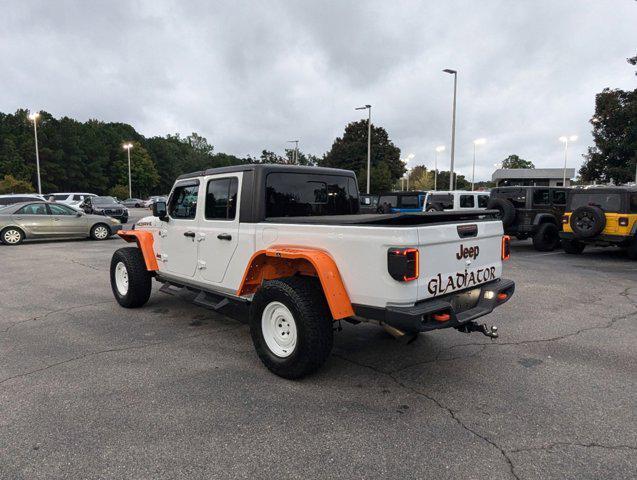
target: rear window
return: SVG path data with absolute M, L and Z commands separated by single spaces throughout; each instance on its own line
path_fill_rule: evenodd
M 479 195 L 478 198 L 478 207 L 481 208 L 487 208 L 487 207 L 490 197 L 489 195 Z
M 395 195 L 382 195 L 384 196 L 380 196 L 378 204 L 381 206 L 385 204 L 387 204 L 393 208 L 397 208 L 398 197 Z
M 566 191 L 564 190 L 554 190 L 553 193 L 553 201 L 552 199 L 553 204 L 558 205 L 565 205 L 566 203 Z
M 434 205 L 438 205 L 444 209 L 453 209 L 453 194 L 433 194 L 428 196 L 428 207 Z
M 0 198 L 0 205 L 12 205 L 12 204 L 24 202 L 37 200 L 39 200 L 33 197 L 29 197 L 13 196 L 11 197 L 4 197 Z
M 56 201 L 60 200 L 64 200 L 70 195 L 66 194 L 54 194 L 49 196 L 49 197 L 53 197 Z
M 621 210 L 621 195 L 618 193 L 608 193 L 598 192 L 592 193 L 579 193 L 573 194 L 571 201 L 571 210 L 574 210 L 582 206 L 597 206 L 605 211 L 613 212 L 617 212 Z
M 549 190 L 547 189 L 538 189 L 533 192 L 533 204 L 536 205 L 547 205 L 550 203 L 549 198 Z
M 356 214 L 359 210 L 358 190 L 353 177 L 329 175 L 318 175 L 299 173 L 269 173 L 266 180 L 266 217 L 311 216 Z

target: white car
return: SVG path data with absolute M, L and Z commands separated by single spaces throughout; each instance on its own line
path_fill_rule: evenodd
M 44 201 L 45 199 L 42 195 L 36 194 L 4 194 L 0 196 L 0 207 L 1 207 L 18 203 L 33 201 Z
M 490 198 L 490 193 L 483 191 L 467 191 L 460 190 L 456 191 L 438 191 L 428 192 L 423 203 L 423 211 L 431 212 L 434 211 L 464 211 L 469 210 L 486 209 Z
M 97 196 L 96 194 L 81 192 L 76 192 L 74 193 L 55 193 L 46 195 L 46 199 L 55 201 L 57 203 L 62 203 L 78 209 L 80 205 L 85 199 L 89 197 L 93 197 Z
M 249 306 L 251 337 L 260 360 L 275 374 L 288 378 L 298 378 L 319 368 L 331 352 L 335 322 L 376 322 L 396 336 L 415 336 L 420 332 L 452 327 L 464 332 L 479 331 L 490 337 L 497 337 L 495 329 L 474 322 L 510 299 L 515 287 L 513 281 L 501 279 L 503 262 L 509 255 L 509 238 L 503 235 L 502 222 L 480 212 L 359 214 L 359 195 L 354 172 L 325 168 L 255 164 L 210 169 L 178 177 L 167 202 L 155 202 L 152 216 L 139 220 L 133 230 L 119 232 L 121 237 L 137 246 L 119 249 L 112 256 L 110 272 L 112 292 L 120 305 L 129 308 L 141 307 L 149 300 L 153 278 L 167 287 L 199 292 L 196 303 L 218 310 L 231 302 Z

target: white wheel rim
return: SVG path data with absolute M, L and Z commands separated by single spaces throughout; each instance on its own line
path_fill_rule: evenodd
M 116 266 L 115 271 L 115 281 L 117 290 L 120 295 L 124 296 L 127 294 L 129 285 L 128 274 L 126 267 L 123 262 L 119 262 Z
M 95 228 L 94 233 L 95 237 L 99 239 L 103 239 L 107 237 L 108 235 L 108 231 L 106 227 L 102 226 L 99 226 Z
M 283 304 L 279 302 L 271 302 L 265 308 L 262 314 L 262 319 L 261 324 L 263 337 L 270 351 L 275 355 L 282 358 L 288 357 L 294 352 L 297 342 L 297 327 L 293 316 L 289 309 Z
M 4 241 L 9 244 L 15 244 L 19 242 L 21 237 L 21 236 L 20 232 L 14 229 L 10 229 L 5 232 L 4 237 Z

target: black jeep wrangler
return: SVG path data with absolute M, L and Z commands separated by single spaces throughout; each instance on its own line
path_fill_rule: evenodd
M 559 234 L 566 205 L 569 188 L 559 187 L 527 186 L 511 186 L 491 189 L 491 197 L 486 208 L 498 210 L 506 234 L 514 236 L 521 240 L 532 238 L 534 248 L 539 251 L 552 251 L 560 245 L 560 238 Z

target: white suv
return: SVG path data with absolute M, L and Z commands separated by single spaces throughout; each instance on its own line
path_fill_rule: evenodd
M 94 194 L 90 193 L 75 192 L 77 193 L 56 193 L 47 195 L 47 200 L 51 200 L 51 198 L 56 202 L 65 204 L 71 206 L 75 208 L 79 208 L 79 206 L 85 199 L 89 197 L 93 197 L 98 196 Z
M 431 212 L 432 211 L 458 211 L 486 209 L 490 198 L 490 193 L 483 191 L 468 191 L 460 190 L 458 191 L 440 191 L 428 192 L 423 203 L 423 211 Z

